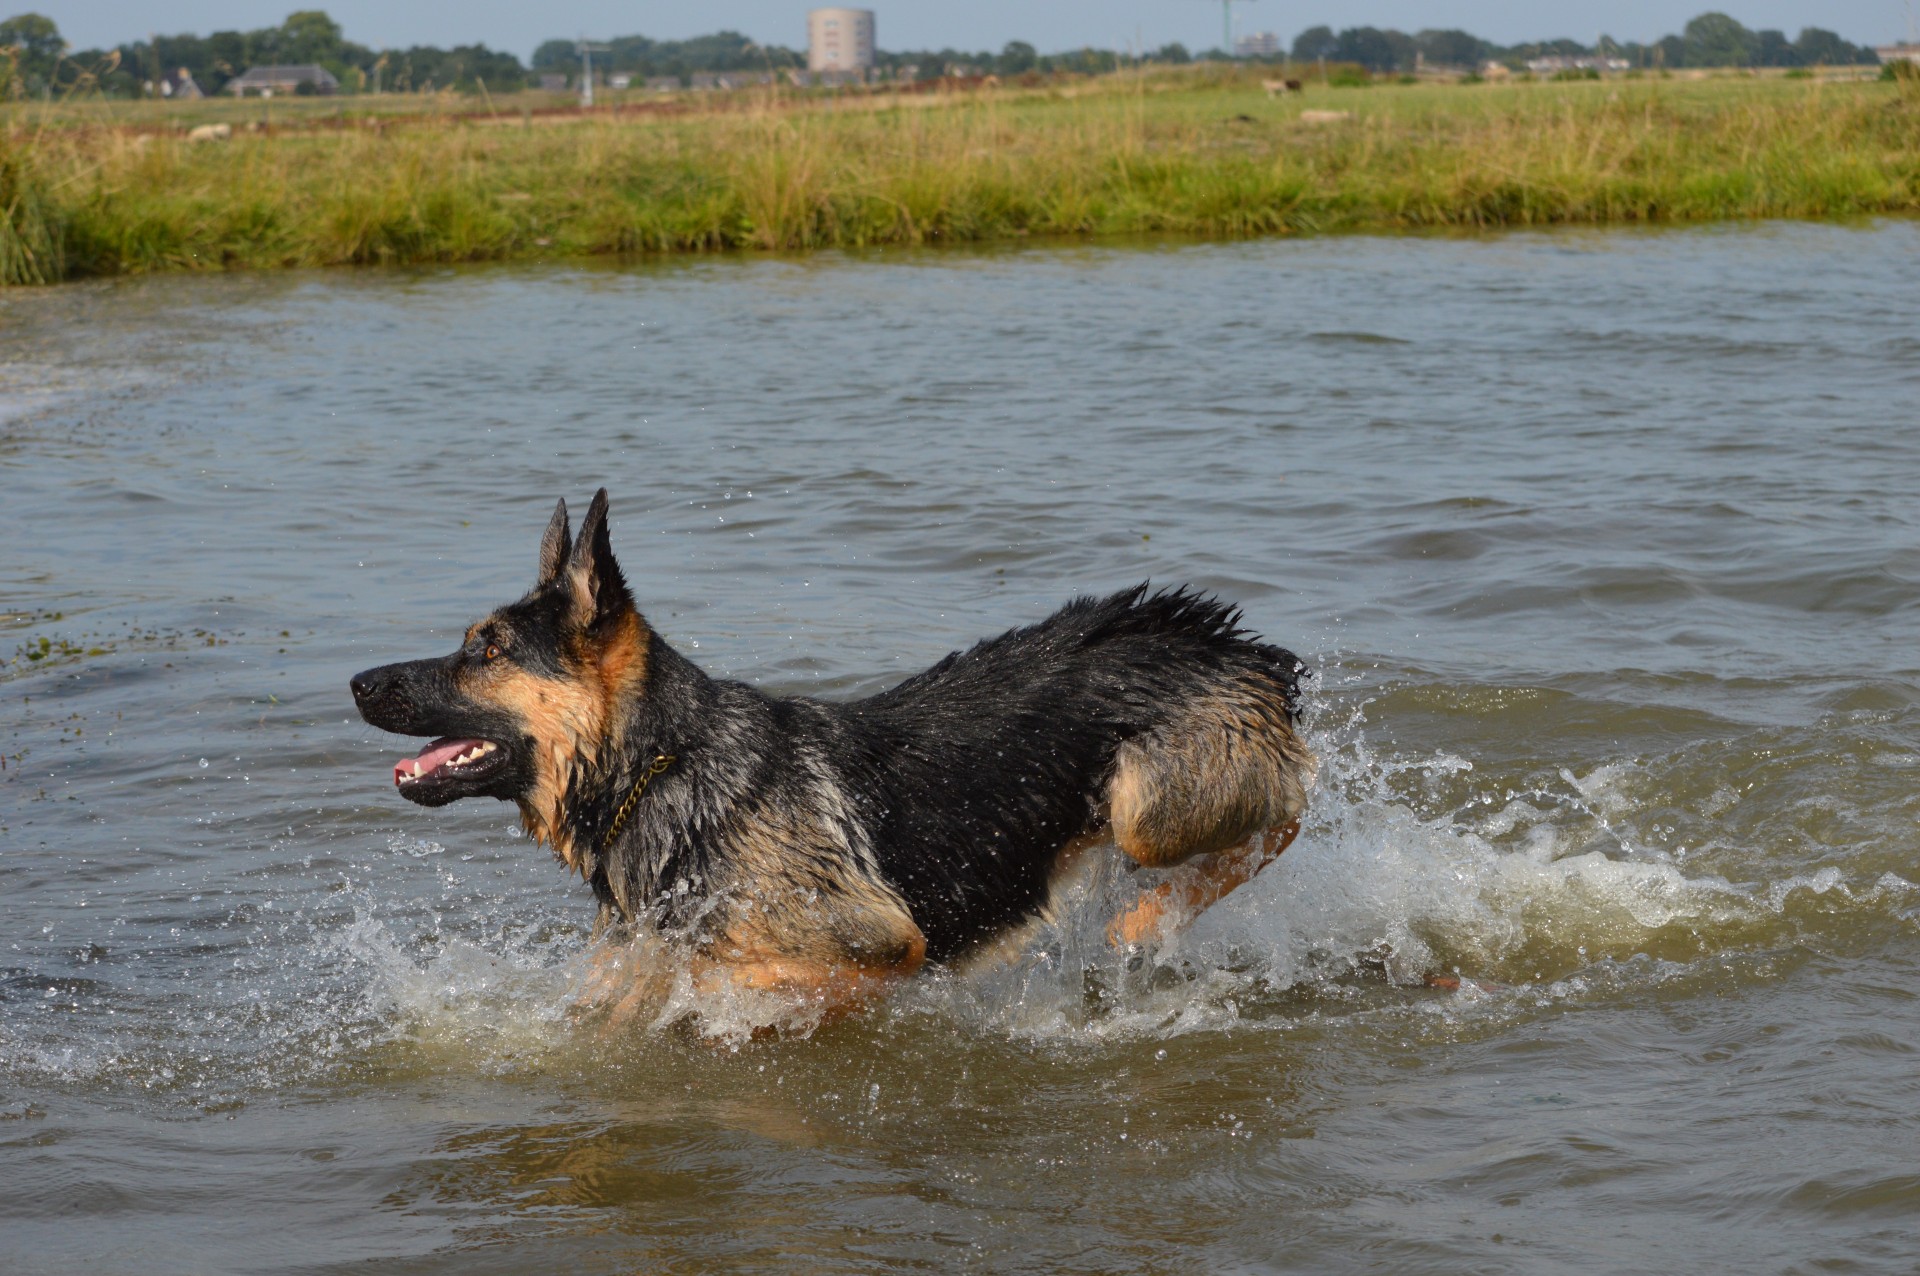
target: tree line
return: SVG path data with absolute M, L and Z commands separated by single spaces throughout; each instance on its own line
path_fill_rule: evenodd
M 313 64 L 327 68 L 346 91 L 519 90 L 540 73 L 578 74 L 579 54 L 572 40 L 549 40 L 537 48 L 528 67 L 513 54 L 480 45 L 379 50 L 345 39 L 343 28 L 321 9 L 291 13 L 278 27 L 156 37 L 107 49 L 70 50 L 50 18 L 30 12 L 0 22 L 0 86 L 8 96 L 39 96 L 82 88 L 126 98 L 148 94 L 165 78 L 186 70 L 204 93 L 216 93 L 252 65 Z M 1313 26 L 1294 38 L 1287 53 L 1267 59 L 1352 64 L 1374 73 L 1407 73 L 1421 66 L 1475 70 L 1492 61 L 1521 69 L 1528 60 L 1551 56 L 1619 58 L 1638 68 L 1743 67 L 1802 67 L 1877 63 L 1875 52 L 1818 27 L 1806 27 L 1791 41 L 1781 30 L 1751 30 L 1724 13 L 1708 12 L 1691 20 L 1681 33 L 1647 44 L 1600 38 L 1592 45 L 1566 39 L 1502 46 L 1457 29 L 1426 29 L 1410 35 L 1392 28 Z M 1178 43 L 1136 55 L 1092 48 L 1042 55 L 1029 43 L 1014 40 L 997 52 L 952 49 L 876 51 L 875 64 L 891 77 L 929 78 L 950 74 L 1104 73 L 1138 60 L 1169 65 L 1229 56 L 1219 49 L 1194 54 Z M 804 52 L 725 31 L 682 41 L 655 40 L 637 35 L 614 38 L 595 57 L 596 66 L 610 72 L 682 78 L 701 72 L 786 70 L 805 66 Z
M 1806 26 L 1793 41 L 1774 28 L 1754 31 L 1724 13 L 1707 12 L 1689 21 L 1682 32 L 1650 43 L 1624 42 L 1602 36 L 1590 45 L 1566 38 L 1503 47 L 1458 29 L 1429 29 L 1410 35 L 1397 30 L 1358 26 L 1337 32 L 1324 25 L 1303 31 L 1289 46 L 1292 61 L 1354 63 L 1374 73 L 1412 72 L 1419 65 L 1473 70 L 1495 62 L 1519 71 L 1531 60 L 1549 57 L 1621 59 L 1640 69 L 1875 65 L 1879 59 L 1871 48 L 1855 45 L 1829 30 Z
M 0 22 L 0 53 L 12 48 L 12 58 L 0 62 L 0 78 L 11 97 L 94 89 L 113 97 L 138 97 L 153 92 L 153 86 L 185 69 L 203 93 L 214 94 L 250 67 L 264 65 L 320 65 L 334 75 L 345 92 L 433 90 L 445 87 L 476 92 L 481 85 L 511 91 L 523 88 L 528 73 L 517 56 L 476 44 L 444 49 L 430 46 L 376 50 L 344 38 L 343 27 L 322 10 L 292 12 L 281 25 L 249 31 L 218 31 L 206 36 L 182 34 L 124 43 L 109 49 L 69 50 L 51 19 L 30 12 Z
M 685 77 L 700 72 L 775 71 L 804 68 L 807 62 L 804 50 L 755 42 L 739 32 L 725 31 L 684 41 L 655 40 L 639 35 L 620 37 L 596 44 L 593 60 L 595 68 L 641 76 Z M 1136 59 L 1112 51 L 1088 48 L 1047 55 L 1040 54 L 1033 45 L 1015 40 L 998 52 L 952 49 L 874 51 L 875 66 L 893 79 L 911 71 L 915 78 L 926 79 L 950 74 L 1009 75 L 1062 72 L 1097 74 L 1113 70 Z M 531 64 L 534 73 L 577 73 L 582 63 L 574 40 L 549 40 L 535 49 Z M 1193 60 L 1183 45 L 1171 44 L 1144 56 L 1144 60 L 1178 64 Z

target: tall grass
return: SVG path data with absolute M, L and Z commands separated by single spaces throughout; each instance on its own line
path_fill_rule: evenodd
M 474 261 L 545 255 L 760 250 L 1154 233 L 1217 237 L 1353 230 L 1832 216 L 1920 211 L 1920 97 L 1901 84 L 1763 80 L 1319 89 L 1277 101 L 1237 82 L 1116 77 L 1060 91 L 756 106 L 691 116 L 520 122 L 422 117 L 404 125 L 236 135 L 230 143 L 189 144 L 180 134 L 16 125 L 0 147 L 0 279 L 12 282 L 171 269 Z M 1312 124 L 1302 110 L 1351 112 L 1351 118 Z
M 0 285 L 52 283 L 66 277 L 65 236 L 40 172 L 37 155 L 31 150 L 12 145 L 0 139 Z

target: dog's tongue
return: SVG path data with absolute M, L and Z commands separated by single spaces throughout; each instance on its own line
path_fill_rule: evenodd
M 437 742 L 415 757 L 404 759 L 394 765 L 394 778 L 396 783 L 431 773 L 456 757 L 480 745 L 482 741 L 470 739 L 450 739 Z

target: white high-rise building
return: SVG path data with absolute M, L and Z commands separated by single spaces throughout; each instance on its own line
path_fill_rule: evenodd
M 810 11 L 808 17 L 808 69 L 813 72 L 865 72 L 873 66 L 874 50 L 875 16 L 873 10 L 844 8 L 823 8 Z

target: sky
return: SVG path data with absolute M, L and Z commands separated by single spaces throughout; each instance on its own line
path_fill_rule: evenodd
M 113 0 L 0 0 L 0 14 L 30 7 L 52 18 L 74 48 L 109 46 L 148 35 L 276 26 L 294 8 L 322 7 L 342 24 L 349 39 L 372 46 L 485 44 L 526 57 L 544 39 L 640 34 L 669 40 L 731 28 L 765 43 L 804 47 L 807 0 L 704 0 L 699 5 L 646 0 L 575 0 L 533 4 L 517 0 Z M 1287 40 L 1311 25 L 1396 27 L 1409 32 L 1428 27 L 1457 27 L 1502 44 L 1567 36 L 1589 42 L 1601 32 L 1622 40 L 1649 40 L 1678 31 L 1690 17 L 1714 7 L 1753 28 L 1780 28 L 1792 38 L 1803 25 L 1823 26 L 1856 43 L 1878 44 L 1906 36 L 1910 5 L 1904 0 L 1540 0 L 1242 0 L 1234 5 L 1235 33 L 1275 31 Z M 1154 48 L 1176 40 L 1196 49 L 1218 46 L 1223 25 L 1218 0 L 870 0 L 876 13 L 877 43 L 883 49 L 996 49 L 1017 38 L 1048 52 L 1085 46 Z

